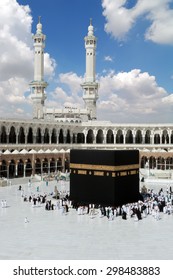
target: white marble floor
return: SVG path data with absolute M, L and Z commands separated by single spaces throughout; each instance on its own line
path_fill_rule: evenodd
M 157 222 L 151 215 L 137 222 L 131 218 L 124 220 L 117 216 L 113 221 L 108 221 L 107 217 L 101 218 L 97 215 L 92 219 L 87 215 L 77 215 L 77 211 L 71 208 L 67 215 L 62 215 L 61 210 L 46 211 L 44 207 L 33 208 L 29 202 L 24 202 L 18 187 L 20 182 L 15 185 L 0 188 L 0 201 L 6 199 L 9 207 L 5 208 L 0 208 L 0 260 L 24 260 L 28 259 L 33 260 L 43 260 L 47 259 L 56 260 L 73 260 L 77 259 L 96 260 L 106 259 L 123 260 L 162 260 L 173 259 L 173 252 L 172 248 L 173 240 L 173 215 L 161 214 L 161 219 Z M 47 187 L 44 182 L 40 183 L 34 182 L 30 188 L 27 183 L 21 185 L 26 195 L 32 192 L 37 194 L 36 187 L 40 186 L 40 193 L 50 193 L 54 190 L 54 186 L 57 185 L 59 190 L 67 189 L 69 184 L 52 182 Z M 24 222 L 26 216 L 29 220 L 29 224 Z

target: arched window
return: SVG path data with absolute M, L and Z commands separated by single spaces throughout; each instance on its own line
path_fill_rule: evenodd
M 41 130 L 40 128 L 37 128 L 36 137 L 36 143 L 42 143 Z
M 20 127 L 18 137 L 18 143 L 20 144 L 24 144 L 25 142 L 25 137 L 24 128 L 22 127 Z
M 169 138 L 167 130 L 164 130 L 162 136 L 162 143 L 164 144 L 168 144 L 169 142 Z
M 58 143 L 57 142 L 57 137 L 56 130 L 55 127 L 52 131 L 51 139 L 51 143 L 54 144 Z
M 123 139 L 124 139 L 123 135 L 122 130 L 118 130 L 117 132 L 116 139 L 116 143 L 119 144 L 123 143 Z
M 32 172 L 32 166 L 31 161 L 29 158 L 26 162 L 25 173 L 26 176 L 31 176 Z
M 48 159 L 46 158 L 44 158 L 43 163 L 43 173 L 48 173 Z
M 96 139 L 96 143 L 102 144 L 103 143 L 104 135 L 103 137 L 103 132 L 100 128 L 97 133 Z
M 45 144 L 49 144 L 49 132 L 47 128 L 46 127 L 44 134 L 44 142 Z
M 155 169 L 156 167 L 156 161 L 155 157 L 151 156 L 149 159 L 149 168 L 151 169 Z
M 114 142 L 114 136 L 112 130 L 109 129 L 107 132 L 106 139 L 106 143 L 109 144 L 113 144 Z
M 163 170 L 165 169 L 165 165 L 164 158 L 160 157 L 158 157 L 157 164 L 157 168 Z
M 1 131 L 1 143 L 3 144 L 7 143 L 7 137 L 6 130 L 5 126 L 2 126 Z
M 94 135 L 92 130 L 90 129 L 87 134 L 86 142 L 89 143 L 93 143 L 94 139 Z
M 55 172 L 55 166 L 56 168 L 55 163 L 55 159 L 53 157 L 50 162 L 50 172 Z
M 145 144 L 150 144 L 150 139 L 151 131 L 147 130 L 145 134 Z
M 9 143 L 14 144 L 16 143 L 16 134 L 14 126 L 13 125 L 10 129 L 9 138 Z
M 37 158 L 35 161 L 35 173 L 37 174 L 41 174 L 41 163 L 40 159 Z
M 57 170 L 62 171 L 62 159 L 60 158 L 58 158 L 57 163 Z
M 60 145 L 62 143 L 64 143 L 64 138 L 63 131 L 64 130 L 60 129 L 59 137 L 59 141 Z
M 31 127 L 29 127 L 27 138 L 27 142 L 28 144 L 32 144 L 33 142 L 33 131 Z
M 160 135 L 159 134 L 155 134 L 154 137 L 154 144 L 160 144 Z
M 13 160 L 11 160 L 9 166 L 9 178 L 14 178 L 15 176 L 15 161 Z
M 2 177 L 7 178 L 7 164 L 5 160 L 2 160 L 2 164 L 0 166 L 0 178 L 4 178 Z
M 135 138 L 135 143 L 138 144 L 142 144 L 142 134 L 140 130 L 137 130 Z
M 20 159 L 18 163 L 17 168 L 18 177 L 23 177 L 24 175 L 24 163 L 22 159 Z
M 85 139 L 84 134 L 82 133 L 78 133 L 77 136 L 77 143 L 84 143 Z
M 70 132 L 68 129 L 66 139 L 66 143 L 71 143 L 71 139 Z
M 140 166 L 141 168 L 145 168 L 146 166 L 146 162 L 148 161 L 146 156 L 144 156 L 141 158 L 141 162 Z
M 126 134 L 126 138 L 125 142 L 128 144 L 132 144 L 133 142 L 133 135 L 131 130 L 128 130 Z

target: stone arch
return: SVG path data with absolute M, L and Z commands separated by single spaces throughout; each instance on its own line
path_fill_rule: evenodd
M 23 127 L 21 127 L 19 128 L 18 141 L 19 144 L 24 144 L 25 142 L 25 132 Z
M 32 127 L 29 127 L 28 131 L 27 140 L 28 145 L 29 144 L 33 144 L 33 131 Z
M 129 129 L 126 134 L 126 137 L 125 142 L 129 144 L 132 144 L 133 142 L 133 135 L 131 130 Z
M 44 137 L 44 144 L 49 144 L 49 132 L 48 128 L 45 128 L 44 135 L 43 139 Z
M 157 169 L 159 169 L 164 170 L 165 168 L 165 163 L 164 158 L 160 156 L 159 158 L 158 156 L 157 163 Z
M 57 142 L 57 135 L 56 130 L 57 129 L 53 128 L 51 136 L 51 142 L 52 144 L 56 144 Z
M 84 143 L 85 141 L 84 133 L 78 133 L 77 136 L 77 143 Z
M 103 130 L 99 129 L 96 136 L 96 143 L 102 144 L 104 139 L 103 132 Z
M 21 159 L 18 161 L 17 170 L 18 177 L 23 177 L 24 175 L 24 163 L 22 159 Z
M 55 172 L 56 169 L 56 165 L 55 158 L 51 158 L 50 163 L 50 172 Z
M 59 136 L 59 143 L 61 143 L 59 144 L 64 143 L 64 136 L 63 129 L 60 129 Z
M 59 157 L 57 160 L 57 170 L 62 171 L 62 158 Z
M 7 178 L 7 162 L 4 160 L 2 160 L 2 162 L 0 166 L 0 178 L 4 178 L 2 177 Z
M 119 144 L 123 143 L 124 139 L 122 130 L 119 129 L 117 132 L 116 139 L 116 143 Z
M 8 143 L 7 142 L 7 136 L 6 127 L 4 126 L 2 126 L 1 131 L 1 139 L 0 139 L 2 144 Z
M 171 144 L 173 144 L 173 131 L 171 131 L 171 135 L 170 140 L 171 140 Z
M 145 168 L 146 163 L 148 160 L 146 156 L 142 156 L 141 160 L 140 165 L 141 168 Z
M 36 143 L 37 143 L 41 144 L 42 142 L 42 136 L 41 129 L 42 128 L 38 127 L 36 133 Z
M 26 166 L 25 167 L 25 176 L 28 177 L 32 175 L 32 164 L 30 159 L 27 159 L 25 162 Z
M 151 169 L 155 169 L 156 167 L 156 158 L 153 156 L 152 155 L 149 159 L 149 168 Z
M 107 132 L 106 137 L 106 143 L 109 144 L 113 144 L 114 142 L 114 137 L 113 132 L 110 128 Z
M 86 142 L 89 143 L 93 143 L 94 139 L 94 135 L 93 130 L 89 129 L 91 130 L 88 130 L 87 137 L 86 138 Z
M 35 173 L 37 174 L 41 174 L 41 161 L 38 157 L 35 161 Z
M 149 130 L 147 130 L 145 134 L 145 144 L 150 144 L 151 140 L 150 137 L 151 135 L 151 131 Z
M 43 166 L 43 173 L 48 173 L 48 160 L 49 159 L 45 158 L 43 160 L 43 164 L 42 162 Z
M 66 138 L 66 143 L 69 143 L 67 144 L 71 143 L 71 139 L 70 130 L 68 128 Z
M 172 157 L 168 157 L 164 160 L 166 160 L 166 169 L 172 169 L 173 159 Z
M 154 144 L 160 144 L 160 136 L 157 132 L 154 136 Z
M 13 126 L 11 126 L 9 134 L 9 143 L 14 144 L 16 144 L 16 134 L 15 127 Z
M 162 143 L 164 144 L 168 144 L 169 142 L 169 138 L 167 130 L 165 130 L 167 129 L 163 130 L 162 137 Z
M 135 141 L 136 144 L 142 144 L 142 135 L 141 130 L 137 130 L 136 132 Z
M 15 161 L 12 159 L 9 164 L 9 178 L 14 178 L 15 176 Z

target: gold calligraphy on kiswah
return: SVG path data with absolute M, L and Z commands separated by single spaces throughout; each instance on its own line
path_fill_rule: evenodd
M 112 172 L 119 171 L 127 171 L 137 169 L 139 169 L 139 164 L 122 165 L 118 166 L 99 165 L 83 164 L 74 163 L 70 163 L 70 169 L 75 169 L 86 170 L 103 171 L 108 171 Z

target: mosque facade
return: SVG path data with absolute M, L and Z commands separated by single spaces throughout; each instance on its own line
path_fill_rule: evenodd
M 30 84 L 33 107 L 33 119 L 0 119 L 0 178 L 7 178 L 22 177 L 47 174 L 47 175 L 56 174 L 58 170 L 63 171 L 69 170 L 70 152 L 71 149 L 136 149 L 140 150 L 140 165 L 142 169 L 147 165 L 149 169 L 173 170 L 173 124 L 121 124 L 97 120 L 97 101 L 99 97 L 98 90 L 99 86 L 96 80 L 96 55 L 97 39 L 94 34 L 94 30 L 91 20 L 89 25 L 87 35 L 84 39 L 85 43 L 86 57 L 86 69 L 84 81 L 81 86 L 83 90 L 83 100 L 85 105 L 82 109 L 67 107 L 61 109 L 53 108 L 46 108 L 45 104 L 47 83 L 44 79 L 44 52 L 46 36 L 42 33 L 42 25 L 39 19 L 37 26 L 36 33 L 33 37 L 34 45 L 34 79 Z

